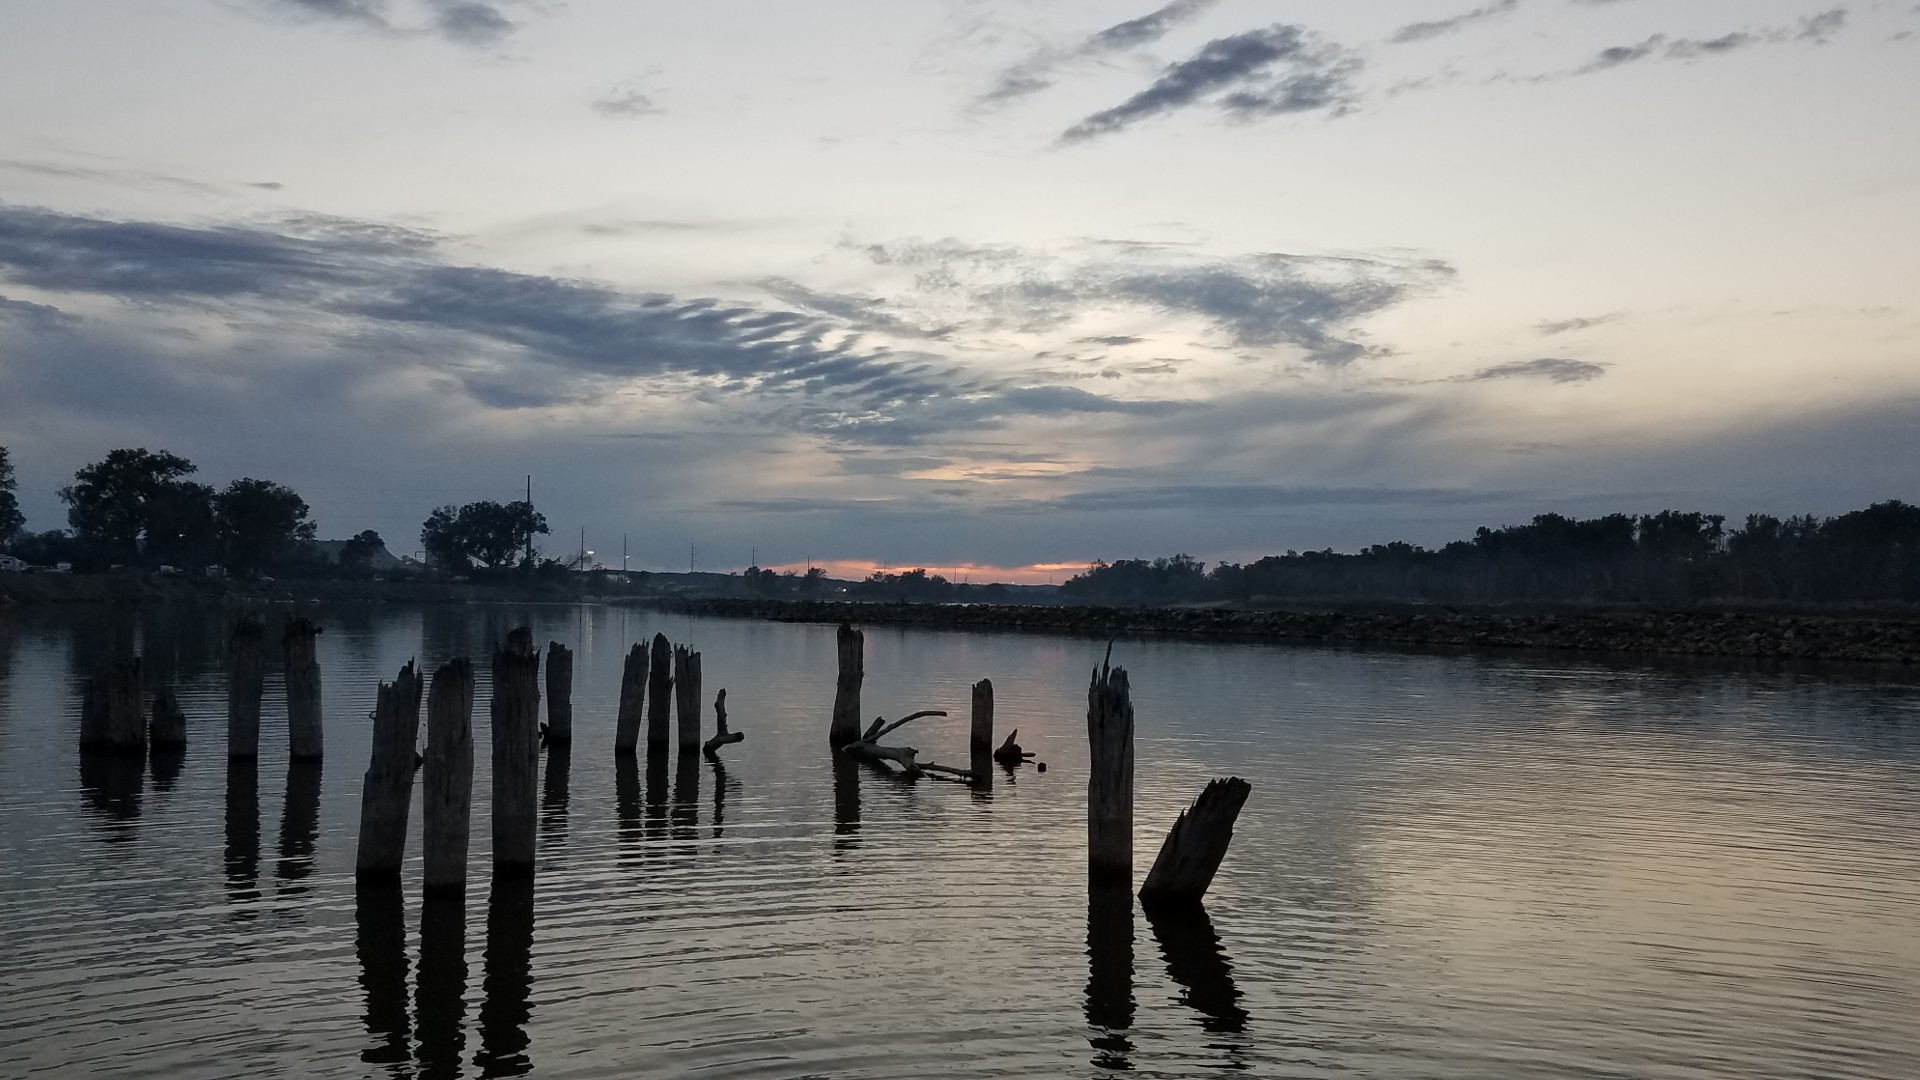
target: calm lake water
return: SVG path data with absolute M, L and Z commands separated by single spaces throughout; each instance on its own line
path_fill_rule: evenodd
M 1085 884 L 1085 685 L 1104 644 L 1069 638 L 867 629 L 866 715 L 948 708 L 889 739 L 964 765 L 969 684 L 994 680 L 1001 735 L 1011 726 L 1050 769 L 1000 776 L 991 794 L 835 765 L 824 743 L 836 664 L 833 628 L 682 618 L 610 607 L 320 608 L 328 754 L 324 767 L 289 769 L 278 675 L 270 673 L 259 766 L 230 769 L 224 752 L 223 616 L 210 610 L 0 612 L 0 1076 L 700 1076 L 704 1077 L 1137 1076 L 1404 1077 L 1920 1077 L 1920 687 L 1899 677 L 1448 656 L 1122 640 L 1113 659 L 1132 674 L 1137 716 L 1136 882 L 1179 809 L 1214 775 L 1247 777 L 1254 789 L 1202 918 L 1154 922 L 1129 901 L 1090 903 Z M 539 867 L 532 885 L 494 887 L 488 878 L 486 684 L 478 694 L 474 877 L 464 904 L 420 903 L 417 795 L 404 888 L 357 892 L 352 870 L 375 684 L 415 656 L 425 668 L 490 645 L 518 623 L 575 648 L 575 746 L 544 758 Z M 610 747 L 624 649 L 658 630 L 703 651 L 706 698 L 726 687 L 732 725 L 749 733 L 721 762 L 617 764 Z M 175 761 L 83 763 L 76 747 L 80 680 L 115 642 L 143 649 L 151 676 L 173 681 L 189 716 L 190 749 Z

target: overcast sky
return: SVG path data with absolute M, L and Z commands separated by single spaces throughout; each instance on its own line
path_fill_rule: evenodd
M 0 444 L 11 448 L 31 529 L 65 525 L 53 489 L 112 447 L 142 445 L 191 457 L 208 483 L 250 474 L 290 483 L 310 501 L 323 537 L 375 528 L 405 555 L 434 504 L 518 497 L 530 472 L 557 551 L 586 543 L 615 565 L 626 532 L 637 569 L 748 565 L 925 566 L 978 579 L 1179 550 L 1212 560 L 1403 538 L 1433 544 L 1543 512 L 1838 512 L 1886 498 L 1920 501 L 1920 2 L 1537 0 L 1099 3 L 1031 0 L 637 3 L 626 0 L 0 0 Z

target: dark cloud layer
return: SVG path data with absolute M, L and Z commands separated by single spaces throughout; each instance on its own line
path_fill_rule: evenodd
M 1078 61 L 1116 55 L 1155 43 L 1177 26 L 1190 20 L 1212 5 L 1217 0 L 1174 0 L 1154 12 L 1107 27 L 1090 35 L 1068 48 L 1046 49 L 1001 71 L 992 87 L 978 98 L 976 104 L 989 106 L 1005 104 L 1052 87 L 1060 68 Z
M 76 317 L 53 306 L 12 299 L 0 294 L 0 323 L 21 326 L 31 331 L 44 333 L 76 325 L 79 321 Z
M 1507 362 L 1481 369 L 1469 375 L 1457 376 L 1454 381 L 1477 382 L 1525 378 L 1545 379 L 1557 383 L 1577 383 L 1591 381 L 1605 375 L 1607 365 L 1565 358 L 1541 358 L 1528 360 Z

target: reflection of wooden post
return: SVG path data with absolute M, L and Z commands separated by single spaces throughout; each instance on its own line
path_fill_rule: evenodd
M 425 891 L 458 893 L 464 889 L 469 846 L 471 797 L 474 752 L 471 719 L 473 699 L 473 675 L 471 662 L 464 656 L 447 661 L 435 672 L 428 696 L 428 729 L 426 758 L 423 769 L 423 882 Z
M 1088 727 L 1090 744 L 1088 803 L 1088 845 L 1090 882 L 1128 884 L 1131 874 L 1133 814 L 1133 737 L 1134 717 L 1126 671 L 1104 664 L 1094 670 L 1089 691 Z
M 151 708 L 150 742 L 156 750 L 177 750 L 185 747 L 187 741 L 186 718 L 170 687 L 163 686 L 156 691 Z
M 648 693 L 647 726 L 647 743 L 650 749 L 663 749 L 670 743 L 669 730 L 673 678 L 671 669 L 672 657 L 671 646 L 663 633 L 657 633 L 652 641 Z
M 830 746 L 837 748 L 860 739 L 861 733 L 861 687 L 864 676 L 864 634 L 843 622 L 837 632 L 838 672 L 829 738 Z
M 265 621 L 259 614 L 249 614 L 235 623 L 230 636 L 227 655 L 228 665 L 227 704 L 228 726 L 228 753 L 230 759 L 255 759 L 258 755 L 259 728 L 265 664 Z
M 684 646 L 676 646 L 674 650 L 674 672 L 679 753 L 683 755 L 697 754 L 700 748 L 701 716 L 701 654 Z
M 572 732 L 571 692 L 573 655 L 571 650 L 557 642 L 550 642 L 547 656 L 546 679 L 546 695 L 548 722 L 545 735 L 547 744 L 557 746 L 570 744 Z
M 505 643 L 493 655 L 493 689 L 491 710 L 493 773 L 492 796 L 492 832 L 495 875 L 532 874 L 536 847 L 538 799 L 538 737 L 539 691 L 537 685 L 539 658 L 528 626 L 511 630 Z
M 972 784 L 977 787 L 991 787 L 993 780 L 993 715 L 994 709 L 993 688 L 990 680 L 984 679 L 972 686 L 972 724 L 970 738 L 970 769 Z
M 1212 780 L 1190 808 L 1183 811 L 1170 831 L 1139 893 L 1143 903 L 1196 902 L 1203 897 L 1228 849 L 1235 821 L 1250 792 L 1250 783 L 1238 778 Z
M 421 684 L 412 661 L 401 669 L 392 683 L 379 684 L 373 722 L 371 760 L 363 781 L 361 815 L 355 874 L 362 879 L 397 878 L 403 863 L 412 794 L 420 716 Z
M 647 658 L 646 645 L 637 642 L 630 649 L 623 668 L 616 725 L 616 739 L 615 750 L 617 754 L 635 754 L 639 737 L 646 690 Z
M 321 631 L 306 616 L 296 616 L 288 621 L 283 636 L 283 646 L 289 729 L 289 749 L 292 760 L 309 761 L 323 758 L 323 732 L 321 712 L 321 674 L 316 657 L 316 637 Z

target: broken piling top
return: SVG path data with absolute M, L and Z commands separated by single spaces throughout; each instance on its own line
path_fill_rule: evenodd
M 1139 893 L 1143 904 L 1197 903 L 1202 899 L 1227 852 L 1235 819 L 1250 795 L 1251 785 L 1241 778 L 1230 777 L 1211 781 L 1189 809 L 1183 810 L 1169 833 Z
M 427 748 L 422 773 L 423 819 L 423 885 L 426 892 L 460 892 L 465 886 L 468 855 L 474 754 L 471 722 L 474 681 L 472 663 L 464 656 L 444 662 L 433 676 L 427 703 Z
M 859 740 L 861 736 L 861 687 L 864 677 L 864 634 L 843 621 L 837 632 L 838 671 L 829 738 L 830 746 L 837 748 Z
M 700 750 L 701 714 L 701 654 L 683 645 L 674 647 L 673 655 L 679 753 L 684 754 L 696 753 Z
M 228 754 L 230 759 L 251 759 L 257 756 L 265 661 L 265 620 L 259 613 L 252 613 L 241 618 L 233 626 L 227 648 L 227 680 Z
M 539 698 L 538 673 L 540 656 L 528 626 L 511 630 L 505 643 L 493 652 L 493 690 L 491 709 L 493 763 L 492 805 L 494 874 L 532 874 L 537 835 L 539 750 L 538 737 Z
M 309 761 L 322 759 L 324 746 L 321 704 L 321 673 L 316 657 L 316 637 L 322 630 L 305 616 L 295 616 L 286 623 L 282 640 L 289 728 L 289 752 L 292 760 Z
M 187 742 L 186 717 L 170 687 L 163 685 L 156 690 L 152 702 L 149 741 L 156 750 L 184 748 Z
M 672 648 L 664 633 L 656 633 L 652 641 L 647 696 L 647 743 L 650 748 L 665 748 L 670 742 L 670 711 L 672 703 Z
M 550 641 L 547 652 L 546 695 L 548 720 L 546 738 L 549 745 L 570 745 L 572 733 L 572 717 L 571 700 L 573 655 L 571 650 L 557 641 Z
M 389 878 L 398 876 L 404 857 L 414 777 L 422 687 L 412 660 L 401 669 L 392 683 L 379 683 L 373 722 L 371 761 L 363 780 L 360 828 L 355 873 L 362 878 Z
M 1088 730 L 1090 749 L 1088 793 L 1088 867 L 1090 884 L 1130 883 L 1132 856 L 1134 755 L 1133 750 L 1134 715 L 1126 671 L 1105 662 L 1093 671 L 1089 692 Z
M 617 714 L 615 751 L 619 754 L 631 754 L 636 751 L 644 715 L 644 706 L 647 692 L 648 662 L 647 645 L 643 642 L 632 645 L 624 663 Z

